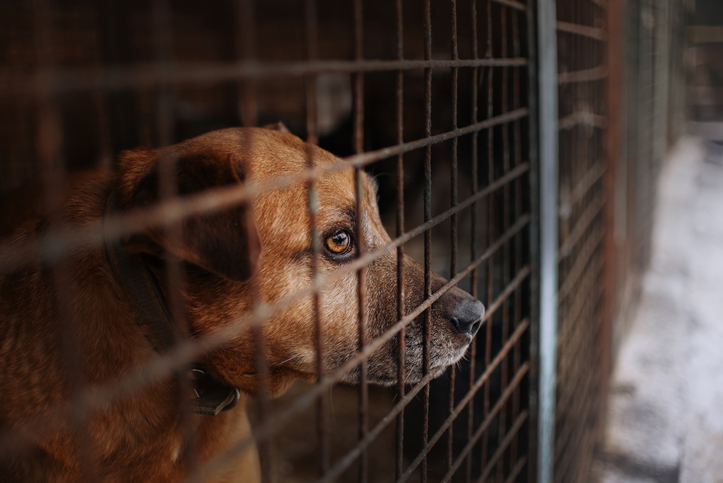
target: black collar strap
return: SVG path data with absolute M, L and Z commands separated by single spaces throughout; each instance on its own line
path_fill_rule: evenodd
M 167 353 L 174 343 L 174 332 L 171 315 L 155 276 L 141 254 L 130 253 L 123 249 L 117 241 L 105 235 L 105 247 L 112 271 L 126 293 L 139 315 L 138 324 L 143 327 L 148 339 L 159 354 Z M 193 387 L 197 397 L 182 403 L 180 408 L 185 411 L 199 414 L 214 415 L 232 408 L 237 404 L 240 398 L 240 392 L 238 388 L 224 385 L 207 373 L 200 364 L 192 364 L 183 375 Z M 113 213 L 118 213 L 118 204 L 116 194 L 112 193 L 106 202 L 105 221 Z

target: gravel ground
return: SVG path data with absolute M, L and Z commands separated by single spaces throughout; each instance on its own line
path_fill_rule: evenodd
M 605 443 L 594 469 L 594 478 L 603 483 L 632 482 L 671 482 L 694 483 L 723 482 L 723 150 L 720 145 L 694 138 L 686 138 L 680 142 L 671 154 L 662 174 L 653 243 L 652 263 L 643 281 L 643 292 L 637 313 L 620 351 L 612 381 Z

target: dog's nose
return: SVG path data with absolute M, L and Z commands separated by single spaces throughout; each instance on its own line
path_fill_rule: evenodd
M 475 335 L 481 324 L 481 319 L 484 314 L 485 309 L 482 303 L 477 300 L 463 300 L 455 308 L 450 318 L 450 321 L 460 333 L 468 335 L 471 337 Z

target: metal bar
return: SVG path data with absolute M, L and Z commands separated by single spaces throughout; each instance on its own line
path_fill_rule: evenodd
M 428 222 L 431 218 L 432 173 L 431 168 L 431 144 L 425 147 L 424 168 L 424 221 Z M 429 67 L 424 70 L 425 126 L 425 138 L 431 137 L 432 123 L 431 113 L 432 97 L 432 71 Z M 427 300 L 431 295 L 431 251 L 432 247 L 431 230 L 424 232 L 424 295 Z M 432 59 L 431 0 L 424 0 L 424 59 L 428 61 Z M 430 368 L 431 308 L 424 312 L 423 349 L 423 373 L 428 375 Z M 430 386 L 426 385 L 423 392 L 422 407 L 423 416 L 422 427 L 422 444 L 426 445 L 428 440 L 430 395 Z M 425 454 L 421 463 L 421 483 L 426 483 L 428 474 L 427 459 Z
M 576 71 L 564 72 L 558 73 L 558 84 L 561 85 L 569 83 L 576 83 L 597 81 L 606 79 L 608 76 L 608 69 L 607 65 L 603 65 L 592 68 Z
M 132 89 L 147 89 L 161 84 L 174 86 L 184 84 L 203 85 L 250 79 L 302 77 L 315 74 L 338 73 L 359 73 L 463 67 L 498 66 L 527 66 L 528 58 L 514 58 L 502 59 L 486 58 L 482 59 L 442 60 L 362 60 L 358 61 L 330 60 L 319 60 L 312 62 L 272 62 L 244 61 L 229 63 L 176 62 L 167 70 L 159 70 L 155 63 L 139 63 L 131 67 L 116 66 L 112 67 L 60 68 L 54 71 L 54 90 L 60 94 L 67 92 L 92 90 L 105 91 Z M 32 74 L 26 75 L 8 71 L 0 71 L 0 96 L 17 96 L 33 97 L 38 85 L 42 85 L 48 73 L 47 69 L 40 68 Z
M 479 191 L 479 164 L 478 141 L 478 131 L 471 135 L 471 166 L 472 198 Z M 478 92 L 479 68 L 475 67 L 472 72 L 471 99 L 471 124 L 477 123 L 478 118 Z M 477 203 L 472 203 L 470 210 L 470 259 L 474 260 L 476 256 L 477 240 Z M 477 4 L 476 0 L 471 0 L 472 54 L 473 59 L 479 59 L 478 46 L 478 35 Z M 469 393 L 474 385 L 475 381 L 477 342 L 477 338 L 473 338 L 469 348 L 470 362 L 468 381 Z M 474 424 L 474 400 L 470 399 L 467 406 L 467 440 L 472 438 Z M 470 273 L 471 285 L 470 294 L 477 299 L 478 291 L 478 274 L 476 269 Z M 466 482 L 470 483 L 472 468 L 472 456 L 470 452 L 465 460 Z
M 507 7 L 520 11 L 526 11 L 527 7 L 523 4 L 517 1 L 513 0 L 491 0 L 494 1 L 494 2 Z
M 539 427 L 540 414 L 539 410 L 541 379 L 539 372 L 540 356 L 540 278 L 540 212 L 539 201 L 541 197 L 540 188 L 539 135 L 541 131 L 539 127 L 539 109 L 538 94 L 540 94 L 539 85 L 537 35 L 537 2 L 529 2 L 526 18 L 527 54 L 530 60 L 527 69 L 527 100 L 530 113 L 528 133 L 529 143 L 528 156 L 531 166 L 529 177 L 529 188 L 531 204 L 531 220 L 529 232 L 529 253 L 531 270 L 530 285 L 530 316 L 531 322 L 529 344 L 529 358 L 530 368 L 528 405 L 530 410 L 530 419 L 528 439 L 528 460 L 527 483 L 535 483 L 539 481 L 539 461 L 541 434 Z
M 237 24 L 236 28 L 237 44 L 237 62 L 256 62 L 256 41 L 254 0 L 237 0 Z M 256 126 L 258 119 L 258 110 L 256 102 L 257 94 L 257 79 L 241 79 L 238 83 L 239 94 L 238 103 L 238 109 L 242 125 L 245 126 Z
M 539 109 L 540 197 L 540 265 L 539 310 L 540 323 L 539 346 L 540 370 L 539 374 L 538 447 L 538 482 L 551 483 L 553 478 L 555 393 L 557 306 L 556 299 L 557 284 L 558 212 L 558 120 L 557 64 L 556 6 L 554 0 L 538 0 L 537 32 L 539 69 L 538 88 Z
M 321 392 L 316 401 L 316 428 L 318 444 L 318 473 L 320 478 L 328 471 L 330 464 L 330 449 L 327 416 L 328 398 L 326 392 Z M 316 218 L 318 207 L 318 202 L 314 188 L 314 180 L 310 179 L 308 184 L 309 229 L 312 243 L 311 264 L 312 279 L 318 276 L 318 261 L 321 250 L 321 239 L 316 227 Z M 307 142 L 315 145 L 318 141 L 317 83 L 316 77 L 307 79 L 306 108 Z M 312 300 L 312 316 L 314 324 L 314 331 L 316 362 L 315 368 L 317 384 L 321 383 L 323 376 L 323 332 L 320 317 L 320 293 L 314 292 Z M 316 0 L 305 0 L 305 19 L 307 50 L 307 59 L 314 60 L 318 57 L 317 10 Z M 306 165 L 311 169 L 314 165 L 312 150 L 306 149 Z
M 356 71 L 353 75 L 353 112 L 354 120 L 353 139 L 355 154 L 363 153 L 364 137 L 364 74 Z M 359 365 L 358 408 L 358 437 L 360 441 L 364 439 L 368 430 L 368 396 L 367 373 L 367 361 L 364 357 Z M 366 316 L 365 267 L 361 266 L 357 272 L 358 335 L 358 342 L 359 354 L 364 351 L 366 344 Z M 356 246 L 358 259 L 364 255 L 363 220 L 363 188 L 361 182 L 361 167 L 355 166 L 354 171 L 356 216 Z M 363 60 L 364 49 L 363 38 L 363 12 L 361 0 L 353 0 L 353 41 L 355 62 Z M 363 483 L 368 480 L 368 455 L 364 449 L 359 456 L 358 482 Z
M 459 138 L 453 138 L 452 143 L 452 156 L 450 169 L 451 187 L 451 197 L 450 201 L 452 208 L 458 204 L 458 144 Z M 456 214 L 451 217 L 451 225 L 450 242 L 451 246 L 450 269 L 450 277 L 456 276 L 458 249 L 458 218 Z M 453 67 L 451 71 L 452 83 L 451 100 L 452 108 L 452 129 L 458 129 L 458 68 Z M 459 59 L 458 48 L 457 15 L 457 5 L 456 0 L 451 0 L 451 56 L 453 60 Z M 452 364 L 449 370 L 448 409 L 451 413 L 454 407 L 456 375 L 456 366 Z M 453 458 L 453 446 L 454 438 L 453 425 L 449 424 L 447 435 L 447 465 L 451 466 Z
M 502 169 L 503 175 L 510 170 L 509 122 L 500 126 L 501 131 L 502 157 Z M 501 41 L 500 52 L 501 57 L 507 57 L 507 47 L 508 41 L 506 9 L 501 8 L 499 25 Z M 509 75 L 508 68 L 502 66 L 501 71 L 502 89 L 501 98 L 501 111 L 506 113 L 508 109 L 509 83 Z M 502 229 L 506 230 L 509 224 L 510 194 L 510 184 L 506 184 L 502 191 Z M 503 285 L 507 284 L 510 268 L 510 244 L 505 244 L 502 250 L 501 263 L 501 276 Z M 505 303 L 502 308 L 501 333 L 503 343 L 507 339 L 509 331 L 509 303 Z M 500 410 L 498 426 L 498 446 L 507 426 L 507 408 L 505 404 Z M 506 387 L 508 380 L 508 364 L 501 366 L 501 387 Z M 497 465 L 498 474 L 504 474 L 504 460 L 500 458 Z
M 33 110 L 34 146 L 40 172 L 40 179 L 43 192 L 39 201 L 45 212 L 49 213 L 48 224 L 56 227 L 64 225 L 63 212 L 57 209 L 63 200 L 63 188 L 66 182 L 66 170 L 63 155 L 63 130 L 61 113 L 57 101 L 57 95 L 54 91 L 56 62 L 52 48 L 56 36 L 50 8 L 45 0 L 35 0 L 31 3 L 33 27 L 32 48 L 36 64 L 47 68 L 48 76 L 34 87 Z M 51 291 L 48 295 L 57 308 L 61 373 L 67 375 L 66 388 L 71 398 L 77 398 L 79 404 L 68 411 L 67 422 L 72 429 L 78 429 L 77 453 L 80 478 L 91 481 L 98 478 L 98 466 L 94 443 L 86 430 L 88 414 L 86 401 L 80 396 L 87 385 L 83 364 L 84 355 L 78 343 L 80 339 L 74 320 L 72 301 L 76 296 L 77 288 L 67 262 L 50 267 L 50 285 Z M 10 432 L 8 445 L 17 448 L 25 440 L 23 436 L 12 438 L 22 430 L 15 429 L 18 433 Z
M 404 235 L 404 156 L 400 153 L 397 157 L 397 183 L 396 238 Z M 396 76 L 396 103 L 397 143 L 402 146 L 404 134 L 404 120 L 403 116 L 404 98 L 404 71 L 398 70 Z M 404 470 L 404 406 L 400 407 L 396 422 L 396 448 L 395 479 L 399 480 Z M 405 397 L 405 341 L 406 331 L 404 325 L 397 336 L 397 392 L 403 401 Z M 401 320 L 404 316 L 405 308 L 404 271 L 403 266 L 404 248 L 402 243 L 397 248 L 397 321 Z M 403 18 L 403 9 L 402 0 L 396 0 L 395 4 L 396 22 L 396 36 L 397 60 L 403 60 L 404 55 Z
M 577 111 L 559 119 L 558 124 L 559 130 L 568 130 L 579 125 L 585 125 L 603 129 L 607 127 L 607 117 L 586 111 Z
M 556 23 L 556 29 L 561 32 L 565 32 L 596 40 L 603 41 L 607 40 L 607 39 L 604 29 L 593 27 L 568 22 L 558 21 Z
M 493 129 L 488 129 L 487 134 L 487 184 L 493 183 L 494 178 L 494 134 Z M 487 246 L 492 245 L 495 234 L 496 228 L 494 221 L 495 217 L 495 197 L 490 195 L 487 205 L 487 218 L 488 222 L 487 237 Z M 487 0 L 486 46 L 485 57 L 489 58 L 493 55 L 492 34 L 492 0 Z M 494 114 L 493 87 L 494 77 L 494 69 L 490 67 L 486 70 L 488 75 L 486 99 L 487 109 L 487 118 L 491 119 Z M 487 299 L 492 300 L 494 296 L 494 278 L 493 274 L 494 260 L 490 259 L 486 267 L 486 276 Z M 492 327 L 489 323 L 486 328 L 485 347 L 484 352 L 485 367 L 489 366 L 491 355 Z M 486 464 L 488 451 L 489 435 L 485 431 L 480 448 L 480 465 Z M 483 417 L 487 419 L 490 409 L 490 392 L 489 385 L 485 385 L 483 397 Z M 471 482 L 471 466 L 466 479 Z

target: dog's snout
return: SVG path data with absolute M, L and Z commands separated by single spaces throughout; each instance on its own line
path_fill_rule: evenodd
M 481 319 L 484 314 L 484 306 L 479 300 L 462 300 L 454 309 L 450 317 L 450 321 L 459 332 L 471 337 L 475 335 L 481 324 Z

